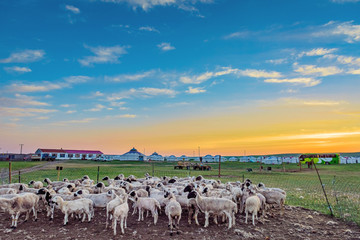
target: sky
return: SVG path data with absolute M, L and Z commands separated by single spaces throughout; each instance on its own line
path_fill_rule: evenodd
M 0 6 L 0 152 L 20 152 L 20 143 L 24 153 L 34 152 L 39 148 L 53 148 L 99 150 L 107 154 L 123 154 L 133 147 L 148 155 L 154 152 L 164 155 L 191 155 L 206 154 L 230 156 L 289 153 L 330 152 L 357 152 L 360 145 L 360 0 L 164 0 L 2 0 Z

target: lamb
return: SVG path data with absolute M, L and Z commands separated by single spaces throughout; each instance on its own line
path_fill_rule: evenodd
M 260 209 L 261 206 L 261 202 L 258 196 L 256 195 L 251 195 L 246 199 L 245 206 L 245 210 L 246 218 L 245 222 L 247 225 L 248 213 L 252 213 L 252 222 L 255 227 L 255 217 L 257 220 L 257 214 Z
M 37 220 L 37 211 L 36 211 L 39 199 L 40 198 L 36 195 L 32 193 L 27 193 L 8 198 L 6 198 L 0 197 L 0 207 L 1 209 L 6 211 L 11 215 L 12 219 L 11 227 L 16 229 L 18 219 L 21 213 L 26 212 L 26 216 L 25 220 L 26 222 L 29 218 L 29 213 L 32 209 L 35 219 L 36 222 Z
M 125 195 L 124 201 L 125 202 L 120 205 L 116 207 L 115 207 L 113 215 L 113 221 L 114 237 L 116 234 L 116 230 L 117 222 L 119 219 L 122 234 L 124 234 L 124 227 L 127 228 L 127 219 L 129 208 L 127 201 L 129 196 Z
M 33 180 L 29 182 L 29 185 L 34 185 L 32 186 L 36 189 L 39 189 L 43 188 L 43 183 L 40 181 L 35 181 Z
M 143 214 L 144 210 L 149 210 L 154 218 L 154 225 L 156 225 L 158 218 L 158 209 L 161 210 L 161 208 L 160 203 L 155 199 L 150 197 L 145 197 L 141 198 L 137 196 L 135 196 L 135 208 L 137 208 L 139 212 L 139 216 L 138 221 L 143 221 L 144 219 L 144 218 Z
M 193 191 L 189 193 L 188 198 L 195 198 L 197 206 L 199 207 L 200 211 L 205 213 L 205 223 L 204 227 L 208 227 L 209 223 L 209 217 L 210 213 L 211 213 L 217 216 L 224 214 L 228 217 L 228 220 L 229 224 L 228 229 L 230 229 L 234 224 L 235 226 L 235 213 L 237 213 L 237 205 L 233 202 L 227 199 L 220 198 L 206 197 L 201 197 L 199 193 L 195 191 Z
M 53 203 L 58 206 L 61 211 L 64 215 L 64 224 L 65 226 L 68 222 L 68 216 L 71 214 L 83 214 L 82 222 L 84 222 L 86 215 L 88 218 L 89 223 L 94 214 L 93 203 L 93 201 L 89 199 L 84 198 L 70 201 L 65 201 L 59 196 L 55 196 L 52 200 Z
M 164 196 L 164 198 L 166 198 L 169 200 L 165 208 L 165 213 L 168 217 L 169 221 L 169 225 L 171 233 L 170 234 L 172 237 L 173 233 L 173 228 L 177 229 L 178 228 L 181 217 L 182 211 L 180 204 L 177 202 L 175 197 L 173 193 L 169 192 L 166 192 Z M 179 231 L 176 232 L 179 233 Z
M 108 203 L 107 202 L 106 209 L 106 225 L 105 229 L 107 229 L 108 225 L 108 221 L 109 219 L 111 220 L 113 216 L 114 209 L 118 206 L 124 203 L 124 200 L 120 198 L 120 197 L 116 195 L 116 197 Z

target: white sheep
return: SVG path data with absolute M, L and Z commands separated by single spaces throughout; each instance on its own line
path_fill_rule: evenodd
M 118 206 L 124 203 L 124 199 L 123 199 L 116 195 L 116 197 L 108 203 L 107 202 L 106 209 L 106 225 L 105 229 L 107 229 L 108 225 L 108 220 L 111 220 L 113 216 L 114 209 Z
M 16 189 L 12 188 L 0 188 L 0 195 L 9 194 L 16 194 L 18 191 Z
M 255 227 L 255 217 L 257 220 L 257 214 L 260 209 L 261 205 L 261 202 L 258 196 L 256 195 L 251 195 L 246 199 L 245 206 L 245 211 L 246 217 L 245 222 L 247 225 L 248 213 L 252 213 L 252 223 Z
M 165 213 L 168 217 L 169 221 L 169 225 L 171 233 L 169 234 L 172 235 L 173 233 L 173 228 L 178 229 L 179 223 L 181 218 L 182 210 L 182 209 L 179 203 L 177 202 L 175 197 L 173 193 L 169 192 L 166 192 L 164 196 L 164 198 L 166 198 L 169 200 L 165 208 Z M 176 232 L 179 233 L 179 231 Z
M 108 203 L 116 197 L 116 195 L 113 190 L 109 190 L 107 193 L 95 194 L 86 194 L 83 192 L 80 194 L 80 191 L 74 194 L 75 196 L 79 195 L 79 193 L 83 198 L 87 198 L 92 200 L 94 205 L 94 207 L 101 208 L 105 208 L 107 204 Z
M 52 200 L 53 203 L 58 206 L 61 211 L 64 215 L 64 224 L 65 226 L 68 222 L 68 217 L 70 214 L 74 214 L 78 215 L 83 214 L 82 222 L 84 222 L 86 215 L 88 218 L 89 223 L 94 214 L 93 204 L 92 200 L 84 198 L 79 199 L 70 201 L 65 201 L 59 196 L 55 196 Z
M 43 188 L 43 183 L 40 181 L 35 181 L 33 180 L 29 182 L 29 185 L 32 185 L 35 189 L 39 189 Z
M 144 210 L 147 210 L 151 212 L 154 219 L 154 225 L 156 225 L 158 218 L 158 209 L 161 210 L 161 208 L 160 204 L 156 199 L 149 197 L 142 197 L 142 198 L 135 196 L 135 207 L 139 212 L 139 216 L 138 221 L 143 221 L 144 219 Z
M 116 231 L 117 221 L 120 221 L 120 225 L 122 234 L 124 234 L 124 227 L 127 228 L 127 220 L 129 208 L 127 201 L 129 196 L 125 195 L 124 199 L 122 204 L 116 207 L 115 207 L 113 215 L 113 224 L 114 236 L 116 235 Z

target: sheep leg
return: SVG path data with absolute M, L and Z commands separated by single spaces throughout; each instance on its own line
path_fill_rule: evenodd
M 249 211 L 245 211 L 246 215 L 245 225 L 246 223 L 247 225 L 248 212 Z
M 195 211 L 194 218 L 196 225 L 200 226 L 199 225 L 198 218 L 197 219 L 198 213 L 200 211 L 196 210 Z
M 141 219 L 141 209 L 139 207 L 138 212 L 139 210 L 139 216 L 138 221 L 142 220 Z
M 114 233 L 114 237 L 116 234 L 116 228 L 117 224 L 117 220 L 114 216 L 113 221 L 113 225 Z
M 218 223 L 217 215 L 215 215 L 214 218 L 214 222 L 216 225 L 220 225 Z
M 209 212 L 205 212 L 205 223 L 204 227 L 208 227 L 209 225 Z
M 159 214 L 155 213 L 154 218 L 154 224 L 155 226 L 158 220 L 158 215 Z
M 37 215 L 37 208 L 36 210 L 34 206 L 32 209 L 33 210 L 33 214 L 35 218 L 34 220 L 37 221 L 38 220 Z
M 65 213 L 64 220 L 64 226 L 67 224 L 68 220 L 68 213 Z
M 181 214 L 180 214 L 177 221 L 177 222 L 178 227 L 180 222 L 181 216 Z
M 84 222 L 86 217 L 85 211 L 83 214 L 82 222 Z
M 125 223 L 124 222 L 125 228 L 126 230 L 127 226 L 127 214 L 126 214 L 124 219 Z
M 193 215 L 193 211 L 190 209 L 188 209 L 188 224 L 191 224 L 192 220 L 191 222 L 191 219 Z
M 11 228 L 13 228 L 15 224 L 15 216 L 13 213 L 11 216 L 12 222 L 11 224 Z
M 257 213 L 255 210 L 252 214 L 252 222 L 255 227 L 255 216 Z
M 124 234 L 124 217 L 122 216 L 121 215 L 120 224 L 122 234 Z
M 232 226 L 232 218 L 230 213 L 229 212 L 225 212 L 225 214 L 228 218 L 229 225 L 228 228 L 229 230 Z
M 26 214 L 25 221 L 23 222 L 27 222 L 29 218 L 29 211 L 27 211 Z M 30 211 L 31 211 L 31 210 L 30 209 Z
M 16 229 L 17 225 L 18 219 L 20 215 L 20 211 L 19 213 L 18 211 L 15 217 L 14 229 L 15 227 Z

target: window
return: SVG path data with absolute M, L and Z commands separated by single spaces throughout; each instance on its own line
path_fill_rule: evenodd
M 75 154 L 76 159 L 77 158 L 80 158 L 80 154 Z
M 68 157 L 71 158 L 73 157 L 73 154 L 68 154 Z
M 60 154 L 60 158 L 65 158 L 65 154 Z
M 88 154 L 88 157 L 92 157 L 94 155 L 92 154 Z

